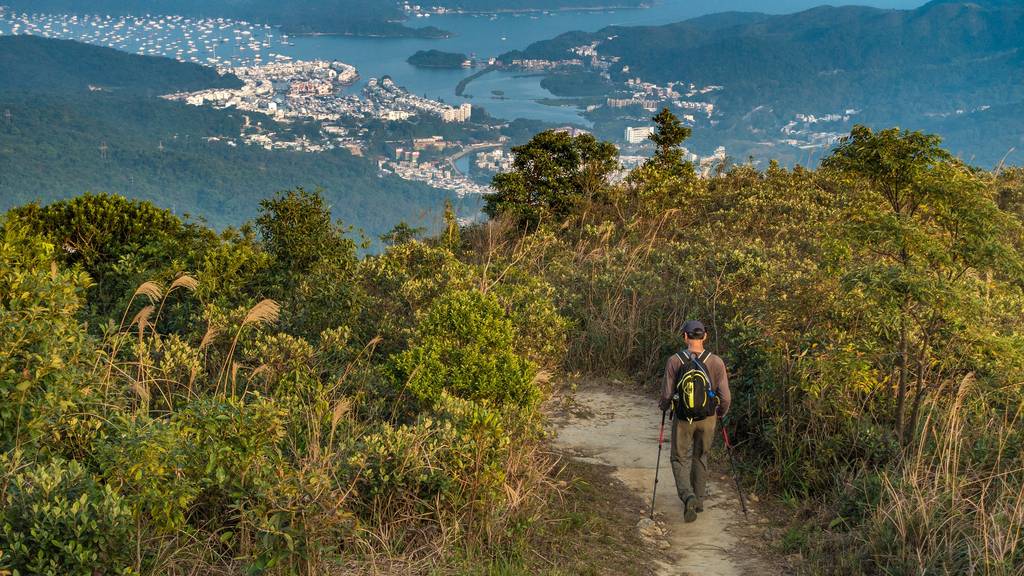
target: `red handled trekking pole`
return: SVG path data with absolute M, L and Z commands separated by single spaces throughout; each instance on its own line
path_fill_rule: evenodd
M 658 477 L 660 470 L 660 459 L 664 435 L 665 422 L 667 410 L 663 410 L 659 435 L 659 444 L 656 468 L 654 487 L 654 493 L 652 496 L 652 500 L 650 517 L 653 521 L 657 486 L 658 482 Z
M 745 519 L 748 519 L 748 514 L 744 495 L 741 488 L 735 463 L 734 459 L 732 446 L 723 420 L 722 427 L 722 433 L 724 442 L 727 449 L 735 483 L 740 500 Z

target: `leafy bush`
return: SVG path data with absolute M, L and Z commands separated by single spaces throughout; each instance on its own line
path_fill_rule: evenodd
M 378 431 L 363 438 L 349 465 L 360 470 L 358 486 L 360 497 L 369 512 L 387 518 L 399 516 L 398 511 L 412 508 L 419 512 L 428 511 L 439 514 L 462 512 L 464 507 L 478 502 L 493 506 L 505 479 L 505 464 L 509 439 L 498 413 L 472 401 L 459 399 L 442 391 L 437 399 L 435 412 L 422 414 L 414 424 L 395 427 L 386 424 Z
M 141 418 L 136 420 L 122 419 L 112 425 L 113 431 L 97 448 L 95 457 L 97 468 L 103 471 L 105 484 L 117 489 L 131 507 L 138 520 L 145 523 L 152 534 L 164 536 L 173 535 L 184 528 L 201 489 L 199 477 L 193 469 L 194 459 L 189 440 L 181 426 L 171 422 Z
M 286 304 L 285 325 L 294 333 L 310 339 L 318 336 L 323 330 L 347 324 L 358 304 L 359 297 L 355 289 L 355 273 L 358 261 L 355 242 L 345 235 L 345 230 L 332 222 L 330 212 L 320 193 L 309 193 L 300 188 L 274 196 L 261 202 L 261 215 L 255 222 L 263 238 L 263 248 L 274 258 L 270 272 L 273 297 Z
M 302 399 L 308 401 L 313 399 L 321 386 L 318 376 L 314 371 L 316 367 L 316 349 L 303 339 L 285 334 L 258 334 L 251 350 L 247 349 L 243 351 L 243 355 L 259 363 L 259 374 L 251 378 L 255 382 L 266 382 L 264 391 L 274 398 L 291 401 Z
M 48 576 L 111 574 L 128 576 L 135 573 L 134 540 L 138 535 L 132 533 L 132 512 L 125 500 L 109 486 L 100 485 L 81 465 L 73 461 L 55 460 L 46 464 L 33 464 L 13 474 L 3 496 L 2 529 L 0 533 L 0 548 L 6 553 L 0 560 L 0 567 L 9 568 L 20 574 L 36 574 Z
M 78 197 L 54 203 L 44 207 L 34 204 L 12 210 L 11 217 L 29 226 L 37 233 L 50 237 L 66 250 L 65 256 L 69 262 L 81 262 L 92 270 L 102 264 L 113 264 L 125 256 L 136 256 L 140 250 L 155 246 L 180 234 L 183 228 L 181 221 L 167 210 L 162 210 L 147 202 L 141 202 L 110 194 L 85 194 Z
M 430 246 L 421 242 L 407 242 L 392 247 L 382 255 L 365 259 L 361 265 L 361 284 L 370 299 L 356 328 L 357 337 L 366 342 L 376 336 L 383 338 L 377 349 L 383 354 L 388 355 L 404 349 L 415 325 L 417 315 L 448 290 L 465 290 L 474 287 L 472 268 L 459 260 L 451 250 Z
M 444 294 L 429 308 L 417 326 L 410 348 L 392 359 L 395 381 L 420 405 L 429 407 L 439 400 L 443 390 L 460 398 L 492 403 L 499 407 L 506 404 L 518 407 L 531 407 L 539 398 L 539 390 L 533 379 L 535 370 L 529 361 L 517 355 L 514 350 L 516 335 L 512 324 L 493 296 L 476 291 L 459 291 Z
M 289 412 L 268 398 L 253 394 L 251 398 L 203 398 L 195 401 L 176 413 L 172 421 L 180 427 L 187 449 L 187 473 L 198 481 L 206 513 L 215 516 L 241 507 L 280 466 L 280 454 L 278 442 L 283 438 Z
M 130 291 L 144 280 L 154 277 L 154 270 L 168 266 L 178 255 L 187 254 L 192 244 L 202 242 L 201 236 L 207 236 L 201 228 L 185 225 L 174 215 L 149 203 L 132 200 L 113 194 L 85 194 L 75 198 L 59 201 L 43 207 L 33 204 L 11 210 L 11 219 L 52 242 L 61 249 L 58 256 L 63 264 L 80 264 L 95 282 L 87 303 L 94 319 L 103 319 L 123 307 Z
M 505 479 L 507 452 L 510 442 L 509 432 L 498 411 L 468 400 L 463 400 L 448 394 L 443 394 L 432 415 L 420 416 L 419 425 L 439 428 L 438 460 L 453 479 L 461 484 L 461 492 L 474 500 L 479 499 L 489 504 L 493 504 Z
M 567 344 L 568 323 L 560 314 L 555 304 L 556 290 L 552 285 L 520 268 L 510 267 L 504 270 L 504 275 L 488 291 L 505 310 L 514 328 L 515 337 L 514 350 L 538 366 L 549 367 L 560 367 L 563 362 Z
M 3 228 L 0 242 L 0 332 L 0 448 L 9 449 L 20 439 L 36 442 L 64 442 L 60 429 L 64 427 L 63 417 L 81 405 L 88 393 L 80 384 L 82 366 L 92 360 L 88 337 L 76 315 L 80 310 L 84 290 L 89 286 L 89 278 L 80 271 L 60 270 L 55 261 L 55 246 L 32 235 L 22 226 L 10 222 Z

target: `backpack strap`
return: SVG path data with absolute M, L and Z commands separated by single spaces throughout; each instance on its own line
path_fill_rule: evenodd
M 705 376 L 713 391 L 715 388 L 715 384 L 706 365 L 706 361 L 711 355 L 710 351 L 705 350 L 698 356 L 690 355 L 691 361 Z

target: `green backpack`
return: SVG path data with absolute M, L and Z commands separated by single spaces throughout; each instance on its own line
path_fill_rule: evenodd
M 720 400 L 714 391 L 710 375 L 705 363 L 710 356 L 710 352 L 706 350 L 697 357 L 685 350 L 675 355 L 681 359 L 682 363 L 675 385 L 675 392 L 673 397 L 674 411 L 677 419 L 684 419 L 688 421 L 698 421 L 715 414 L 719 405 Z

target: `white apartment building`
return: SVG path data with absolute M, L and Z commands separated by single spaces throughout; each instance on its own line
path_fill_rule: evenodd
M 647 126 L 645 127 L 626 127 L 624 136 L 627 143 L 632 144 L 639 144 L 644 142 L 656 130 L 651 126 Z
M 442 118 L 444 122 L 466 122 L 471 118 L 472 110 L 471 104 L 467 103 L 462 103 L 458 108 L 450 107 L 445 107 L 442 113 Z

